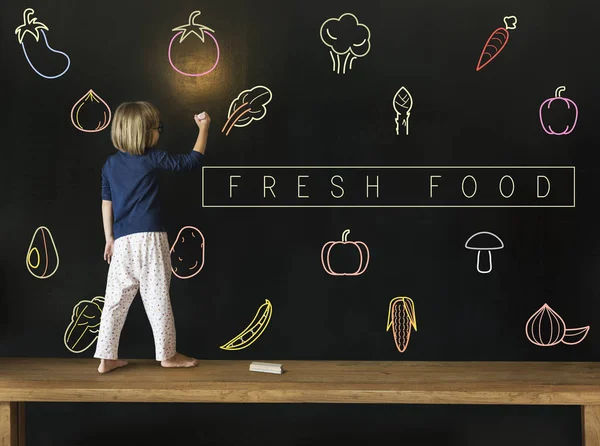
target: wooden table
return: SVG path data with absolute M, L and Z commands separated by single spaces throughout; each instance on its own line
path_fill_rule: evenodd
M 24 403 L 29 402 L 125 402 L 308 403 L 446 404 L 500 405 L 577 405 L 582 407 L 583 446 L 600 446 L 600 363 L 580 362 L 463 362 L 290 361 L 264 360 L 283 363 L 286 373 L 279 375 L 249 372 L 249 360 L 201 361 L 198 367 L 190 369 L 163 369 L 154 361 L 133 360 L 127 367 L 102 375 L 96 373 L 97 361 L 92 359 L 0 358 L 0 446 L 25 446 L 25 418 Z

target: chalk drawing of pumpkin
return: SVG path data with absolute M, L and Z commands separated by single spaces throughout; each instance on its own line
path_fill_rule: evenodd
M 336 276 L 357 276 L 363 274 L 366 270 L 369 263 L 370 256 L 368 247 L 363 241 L 348 241 L 348 236 L 351 230 L 347 229 L 342 234 L 342 240 L 330 241 L 324 244 L 321 253 L 321 259 L 323 267 L 328 274 Z M 347 272 L 339 272 L 334 270 L 331 264 L 331 254 L 333 250 L 346 250 L 348 253 L 353 252 L 358 253 L 359 262 L 355 271 Z
M 31 8 L 26 8 L 23 14 L 23 24 L 17 27 L 15 31 L 19 43 L 22 47 L 25 57 L 33 70 L 39 75 L 47 79 L 54 79 L 59 77 L 66 73 L 70 66 L 70 58 L 66 53 L 53 49 L 49 43 L 45 31 L 49 31 L 49 28 L 41 22 L 38 22 L 36 17 L 34 17 L 34 10 Z M 61 59 L 65 59 L 66 66 L 59 74 L 42 74 L 34 65 L 28 54 L 27 47 L 31 47 L 34 45 L 41 45 L 40 40 L 40 34 L 43 39 L 43 45 L 52 53 L 60 55 Z

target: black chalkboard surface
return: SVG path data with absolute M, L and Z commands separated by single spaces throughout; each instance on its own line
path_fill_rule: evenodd
M 192 115 L 206 109 L 213 117 L 203 171 L 164 175 L 161 192 L 175 268 L 171 290 L 180 351 L 204 359 L 483 360 L 598 361 L 597 223 L 595 217 L 596 129 L 599 69 L 593 58 L 599 48 L 593 36 L 598 8 L 590 2 L 523 1 L 327 1 L 115 2 L 4 2 L 0 7 L 2 72 L 3 136 L 0 169 L 4 194 L 0 203 L 0 356 L 92 357 L 95 343 L 93 322 L 75 338 L 69 326 L 84 310 L 92 321 L 100 315 L 108 266 L 102 259 L 104 243 L 100 210 L 100 169 L 114 149 L 110 142 L 110 115 L 122 101 L 149 100 L 161 110 L 165 127 L 158 147 L 177 153 L 191 151 L 196 131 Z M 28 409 L 31 444 L 92 445 L 107 441 L 109 431 L 134 442 L 200 440 L 206 444 L 318 444 L 348 437 L 372 444 L 404 439 L 409 444 L 516 444 L 579 445 L 578 408 L 491 408 L 267 406 L 124 406 L 64 405 L 59 410 L 35 403 Z M 123 331 L 119 354 L 125 358 L 153 358 L 152 334 L 140 301 L 136 298 Z M 176 246 L 178 238 L 188 233 L 202 234 L 202 247 Z M 258 336 L 235 339 L 256 318 Z

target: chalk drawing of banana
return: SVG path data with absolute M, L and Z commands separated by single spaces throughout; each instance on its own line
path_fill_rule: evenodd
M 253 320 L 242 332 L 225 344 L 219 347 L 222 349 L 231 351 L 244 349 L 256 341 L 264 331 L 269 323 L 272 315 L 272 307 L 271 303 L 267 298 L 265 301 L 258 309 Z
M 414 303 L 410 297 L 395 297 L 390 301 L 388 313 L 387 326 L 386 331 L 389 331 L 390 327 L 392 327 L 396 346 L 399 352 L 404 352 L 408 346 L 411 334 L 412 328 L 416 331 L 417 327 L 415 309 Z

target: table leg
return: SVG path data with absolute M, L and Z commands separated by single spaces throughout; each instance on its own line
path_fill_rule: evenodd
M 26 431 L 25 426 L 25 404 L 26 403 L 22 402 L 17 403 L 18 407 L 18 446 L 25 446 L 25 435 Z
M 600 446 L 600 405 L 583 405 L 581 408 L 582 432 L 583 446 Z
M 25 432 L 24 409 L 24 403 L 10 402 L 0 402 L 0 446 L 25 446 Z

